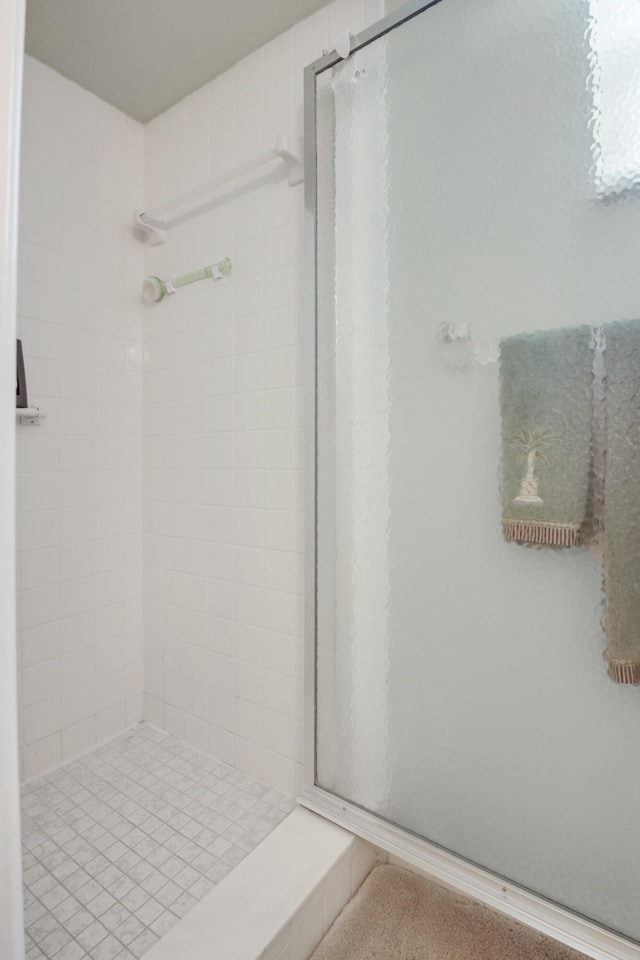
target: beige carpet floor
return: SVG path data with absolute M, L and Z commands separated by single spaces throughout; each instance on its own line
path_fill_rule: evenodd
M 347 905 L 314 953 L 311 960 L 585 960 L 584 956 L 500 914 L 481 904 L 395 866 L 381 865 L 374 869 L 351 902 Z

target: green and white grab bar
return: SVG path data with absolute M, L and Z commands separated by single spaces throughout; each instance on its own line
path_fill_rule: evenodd
M 147 277 L 143 285 L 143 297 L 149 302 L 160 302 L 165 296 L 175 293 L 179 288 L 204 279 L 220 280 L 227 276 L 231 273 L 232 265 L 231 259 L 227 257 L 220 261 L 196 271 L 168 280 L 163 280 L 155 276 Z

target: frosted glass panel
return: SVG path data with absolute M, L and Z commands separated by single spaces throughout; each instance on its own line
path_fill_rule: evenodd
M 317 784 L 553 900 L 639 940 L 640 767 L 636 761 L 640 723 L 640 689 L 613 681 L 607 674 L 601 539 L 565 547 L 508 542 L 503 531 L 503 434 L 512 406 L 501 344 L 520 334 L 556 346 L 547 390 L 557 390 L 565 367 L 566 387 L 548 407 L 551 425 L 534 458 L 517 460 L 546 498 L 555 474 L 559 498 L 598 499 L 606 450 L 606 418 L 599 423 L 596 388 L 588 415 L 572 419 L 568 408 L 586 403 L 576 351 L 589 350 L 586 377 L 607 386 L 598 363 L 614 362 L 617 321 L 640 317 L 640 207 L 635 199 L 634 157 L 640 155 L 640 93 L 629 98 L 628 109 L 602 121 L 620 24 L 613 29 L 586 0 L 444 0 L 317 77 L 317 407 Z M 640 470 L 640 436 L 632 426 L 610 437 L 611 510 L 616 482 L 634 499 Z M 640 357 L 620 374 L 633 400 Z M 586 468 L 561 434 L 571 442 L 586 430 Z M 633 555 L 628 587 L 638 591 L 640 559 Z M 624 482 L 613 480 L 618 457 L 628 458 Z M 569 462 L 586 482 L 571 480 Z

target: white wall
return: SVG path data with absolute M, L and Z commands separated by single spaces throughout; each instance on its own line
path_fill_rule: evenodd
M 36 776 L 139 720 L 142 713 L 142 387 L 141 364 L 143 249 L 130 233 L 131 210 L 140 204 L 143 192 L 143 127 L 28 56 L 25 67 L 20 225 L 20 280 L 18 334 L 23 340 L 30 402 L 42 407 L 48 417 L 42 424 L 18 426 L 19 618 L 20 728 L 24 778 Z
M 206 211 L 171 230 L 164 247 L 147 248 L 146 274 L 170 276 L 230 255 L 235 266 L 232 280 L 199 284 L 149 309 L 145 318 L 145 717 L 193 744 L 284 790 L 295 791 L 301 782 L 302 738 L 303 525 L 302 520 L 302 363 L 303 187 L 289 188 L 283 168 L 277 166 L 222 194 Z M 274 146 L 277 133 L 302 134 L 302 70 L 347 29 L 355 33 L 382 15 L 382 2 L 335 2 L 269 43 L 145 127 L 146 208 L 153 207 Z
M 14 387 L 15 365 L 15 320 L 17 297 L 17 246 L 20 112 L 25 9 L 23 0 L 0 0 L 0 529 L 3 533 L 0 537 L 0 954 L 8 960 L 23 960 L 24 948 L 22 896 L 17 729 L 15 527 L 15 404 Z
M 142 712 L 142 346 L 140 283 L 145 273 L 169 275 L 231 255 L 235 268 L 232 280 L 195 287 L 146 313 L 144 353 L 146 718 L 274 785 L 293 792 L 302 780 L 302 411 L 301 407 L 302 187 L 289 188 L 280 167 L 224 193 L 206 212 L 172 231 L 165 247 L 146 250 L 131 236 L 132 209 L 164 201 L 273 145 L 277 133 L 302 134 L 302 70 L 347 29 L 356 32 L 383 14 L 380 0 L 338 0 L 259 50 L 147 126 L 145 135 L 146 169 L 143 165 L 143 127 L 31 58 L 26 58 L 21 192 L 19 334 L 24 344 L 30 400 L 47 411 L 46 421 L 19 427 L 18 458 L 19 683 L 22 775 L 34 777 L 140 719 Z

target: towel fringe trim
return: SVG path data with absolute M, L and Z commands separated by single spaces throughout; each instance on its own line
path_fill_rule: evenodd
M 608 664 L 608 673 L 610 678 L 616 682 L 622 684 L 640 684 L 640 662 L 631 660 L 610 660 Z
M 581 529 L 579 524 L 557 523 L 549 521 L 524 521 L 509 519 L 502 520 L 504 540 L 510 541 L 558 546 L 581 546 Z

